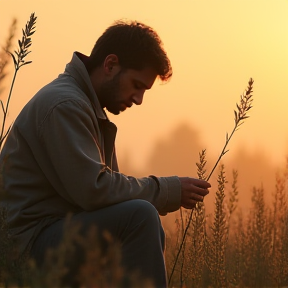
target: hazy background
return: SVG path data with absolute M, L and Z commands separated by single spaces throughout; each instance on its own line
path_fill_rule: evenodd
M 20 70 L 11 103 L 9 122 L 13 120 L 28 100 L 43 86 L 63 71 L 75 50 L 89 55 L 95 41 L 114 20 L 126 18 L 141 21 L 153 27 L 159 34 L 172 63 L 174 74 L 170 82 L 164 85 L 157 81 L 151 91 L 147 92 L 142 106 L 135 107 L 118 116 L 110 115 L 111 120 L 118 126 L 117 147 L 120 166 L 123 172 L 137 176 L 145 176 L 153 173 L 159 176 L 171 175 L 196 176 L 195 163 L 198 159 L 198 153 L 203 149 L 207 149 L 209 167 L 213 166 L 224 144 L 226 132 L 230 132 L 234 125 L 234 110 L 241 94 L 246 87 L 250 76 L 255 80 L 254 91 L 254 105 L 249 118 L 235 135 L 229 147 L 230 151 L 223 159 L 227 169 L 227 176 L 231 178 L 232 169 L 238 169 L 239 173 L 241 203 L 247 205 L 253 185 L 266 187 L 267 195 L 271 195 L 274 188 L 275 171 L 283 167 L 288 150 L 288 0 L 182 0 L 174 1 L 154 0 L 136 1 L 122 0 L 90 1 L 86 0 L 78 1 L 0 0 L 0 45 L 4 45 L 9 27 L 14 17 L 18 19 L 17 39 L 21 36 L 21 32 L 32 11 L 38 16 L 35 33 L 32 40 L 32 53 L 26 58 L 34 62 Z M 206 201 L 208 205 L 212 205 L 215 185 Z M 6 87 L 10 85 L 13 67 L 9 78 L 6 82 Z M 8 91 L 1 95 L 4 101 Z M 210 180 L 214 183 L 217 175 Z

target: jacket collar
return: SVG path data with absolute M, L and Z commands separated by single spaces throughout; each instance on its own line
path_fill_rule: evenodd
M 80 53 L 78 52 L 74 52 L 71 60 L 66 66 L 64 74 L 68 74 L 74 78 L 81 88 L 87 95 L 92 103 L 94 107 L 97 118 L 103 119 L 107 119 L 107 116 L 101 106 L 97 96 L 93 87 L 88 73 L 84 64 L 79 57 Z

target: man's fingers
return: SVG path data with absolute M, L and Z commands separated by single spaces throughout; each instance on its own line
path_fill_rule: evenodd
M 182 191 L 185 193 L 190 193 L 188 194 L 192 193 L 197 194 L 203 196 L 207 196 L 205 195 L 209 194 L 209 190 L 204 188 L 199 187 L 192 184 L 186 184 L 182 186 Z
M 195 194 L 202 195 L 200 196 L 205 196 L 210 193 L 209 192 L 209 191 L 210 190 L 201 188 L 194 186 L 193 188 L 192 185 L 190 189 L 186 189 L 188 190 Z
M 211 184 L 208 182 L 204 180 L 193 178 L 191 178 L 191 184 L 192 184 L 198 187 L 206 189 L 211 187 Z
M 209 194 L 209 192 L 208 188 L 212 187 L 209 183 L 204 180 L 202 180 L 194 178 L 184 177 L 180 177 L 182 194 L 181 199 L 181 206 L 187 209 L 190 209 L 195 208 L 197 202 L 203 202 L 204 197 L 208 194 Z
M 182 203 L 181 202 L 181 206 L 185 208 L 186 209 L 190 209 L 195 208 L 198 201 L 192 200 L 190 199 L 186 201 Z
M 181 206 L 187 209 L 195 208 L 197 202 L 203 202 L 204 196 L 199 195 L 194 193 L 190 193 L 185 195 L 187 196 L 185 197 L 183 197 L 181 202 Z
M 193 200 L 194 200 L 198 202 L 203 202 L 204 196 L 202 196 L 194 193 L 192 194 L 190 199 Z
M 187 185 L 192 185 L 200 188 L 207 189 L 211 187 L 210 183 L 204 180 L 194 178 L 186 177 L 180 177 L 181 184 L 183 187 Z

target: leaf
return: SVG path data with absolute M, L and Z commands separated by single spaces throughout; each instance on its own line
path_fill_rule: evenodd
M 32 52 L 30 51 L 26 51 L 28 52 L 23 53 L 22 58 L 24 58 L 30 53 Z
M 31 42 L 31 38 L 26 38 L 24 42 L 24 46 L 25 46 L 29 43 Z
M 237 112 L 234 110 L 235 119 L 237 119 Z
M 5 114 L 5 110 L 4 105 L 2 100 L 0 100 L 3 113 Z
M 15 56 L 10 52 L 8 50 L 8 53 L 12 56 L 15 67 L 17 64 Z M 15 52 L 17 53 L 16 50 Z
M 19 66 L 19 68 L 25 65 L 32 63 L 32 61 L 28 61 L 26 62 L 25 62 Z

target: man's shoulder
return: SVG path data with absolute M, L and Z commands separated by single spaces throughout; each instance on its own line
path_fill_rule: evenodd
M 90 102 L 88 97 L 83 90 L 82 90 L 74 79 L 68 75 L 60 74 L 59 77 L 54 80 L 40 89 L 31 99 L 27 104 L 25 108 L 35 111 L 39 111 L 43 115 L 47 111 L 51 109 L 61 103 L 68 101 L 72 101 L 81 103 L 85 103 L 85 105 L 91 106 Z
M 80 104 L 82 106 L 89 107 L 89 109 L 93 110 L 90 102 L 87 96 L 84 91 L 82 91 L 73 78 L 63 74 L 62 73 L 59 77 L 54 80 L 40 89 L 31 99 L 24 107 L 16 119 L 16 123 L 22 126 L 20 123 L 25 119 L 29 122 L 33 121 L 36 125 L 36 123 L 42 123 L 43 121 L 54 109 L 56 107 L 62 103 L 67 102 L 71 102 Z M 29 116 L 27 119 L 27 114 Z
M 87 96 L 77 83 L 74 78 L 68 75 L 62 74 L 60 74 L 59 77 L 54 80 L 39 90 L 33 98 L 37 99 L 41 97 L 41 101 L 45 101 L 46 100 L 49 102 L 57 101 L 59 99 L 63 99 L 61 100 L 68 99 L 85 99 L 86 101 Z

